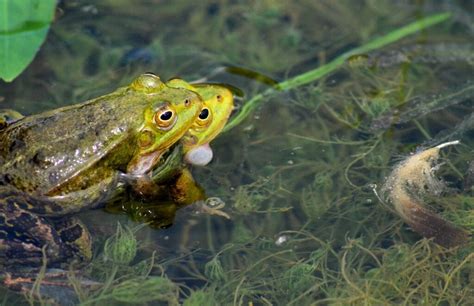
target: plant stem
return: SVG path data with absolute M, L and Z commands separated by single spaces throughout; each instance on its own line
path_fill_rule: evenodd
M 273 88 L 268 89 L 261 93 L 255 96 L 246 103 L 245 103 L 240 111 L 226 126 L 222 132 L 226 132 L 238 125 L 264 100 L 263 98 L 283 90 L 289 90 L 317 80 L 330 73 L 340 68 L 346 61 L 350 57 L 357 54 L 366 53 L 385 46 L 401 39 L 407 36 L 434 25 L 444 21 L 451 17 L 450 13 L 441 13 L 421 19 L 391 32 L 381 37 L 375 39 L 361 46 L 346 52 L 324 65 L 294 77 L 278 84 Z

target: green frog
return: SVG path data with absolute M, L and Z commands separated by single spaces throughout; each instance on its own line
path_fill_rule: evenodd
M 152 172 L 162 162 L 163 154 L 185 134 L 201 112 L 203 102 L 199 94 L 187 89 L 168 86 L 154 74 L 143 74 L 128 86 L 118 89 L 112 93 L 86 102 L 22 118 L 6 125 L 0 132 L 0 256 L 2 265 L 11 266 L 18 264 L 29 266 L 41 265 L 44 253 L 50 266 L 58 266 L 73 259 L 86 260 L 91 259 L 91 241 L 89 233 L 79 220 L 71 216 L 79 211 L 100 207 L 125 186 L 131 186 L 138 194 L 153 184 Z
M 153 170 L 152 179 L 156 185 L 154 189 L 156 192 L 154 201 L 147 201 L 148 203 L 132 200 L 107 203 L 106 210 L 115 213 L 125 212 L 134 220 L 147 223 L 151 226 L 159 228 L 169 226 L 172 222 L 177 209 L 205 198 L 204 190 L 195 182 L 186 164 L 203 166 L 211 161 L 213 154 L 209 144 L 223 129 L 234 107 L 234 100 L 233 93 L 226 85 L 205 83 L 190 84 L 184 80 L 176 78 L 165 83 L 170 87 L 183 88 L 197 92 L 203 98 L 203 104 L 199 116 L 180 141 L 180 146 L 176 146 L 161 165 Z M 228 215 L 218 209 L 201 205 L 200 209 L 207 213 L 228 217 Z

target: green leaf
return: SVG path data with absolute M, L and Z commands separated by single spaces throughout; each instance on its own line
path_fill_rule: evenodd
M 19 75 L 31 62 L 45 39 L 54 15 L 56 0 L 0 0 L 0 77 L 6 81 L 11 81 Z

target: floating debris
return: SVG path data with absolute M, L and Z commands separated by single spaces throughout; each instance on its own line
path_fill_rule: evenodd
M 396 211 L 407 224 L 416 232 L 427 238 L 433 238 L 434 242 L 445 247 L 455 247 L 469 242 L 469 234 L 464 230 L 457 227 L 434 212 L 424 206 L 422 198 L 427 195 L 440 195 L 444 188 L 444 183 L 434 176 L 434 172 L 440 167 L 436 163 L 439 156 L 439 150 L 447 146 L 459 144 L 459 141 L 450 141 L 417 153 L 407 158 L 396 167 L 388 178 L 382 190 L 385 199 L 392 203 Z

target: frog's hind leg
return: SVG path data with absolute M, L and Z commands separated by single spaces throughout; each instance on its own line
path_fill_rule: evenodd
M 92 257 L 92 251 L 91 247 L 92 243 L 90 234 L 85 225 L 77 218 L 72 217 L 70 218 L 65 218 L 55 221 L 55 229 L 59 234 L 63 243 L 68 246 L 71 251 L 82 261 L 90 261 Z
M 46 257 L 48 266 L 57 266 L 75 256 L 74 250 L 62 241 L 61 233 L 55 229 L 55 224 L 49 219 L 42 217 L 22 208 L 14 199 L 8 198 L 4 202 L 0 202 L 0 259 L 2 259 L 0 265 L 13 266 L 18 265 L 35 267 L 43 264 L 44 257 Z
M 24 116 L 20 113 L 14 110 L 8 109 L 0 109 L 0 130 L 6 127 L 12 123 L 18 120 L 23 118 Z
M 0 206 L 0 221 L 4 221 L 0 223 L 0 256 L 7 265 L 13 265 L 17 264 L 37 266 L 42 264 L 43 260 L 43 251 L 49 262 L 53 262 L 62 257 L 63 249 L 61 245 L 60 237 L 49 222 L 43 218 L 21 209 L 16 208 L 12 210 L 7 207 Z

